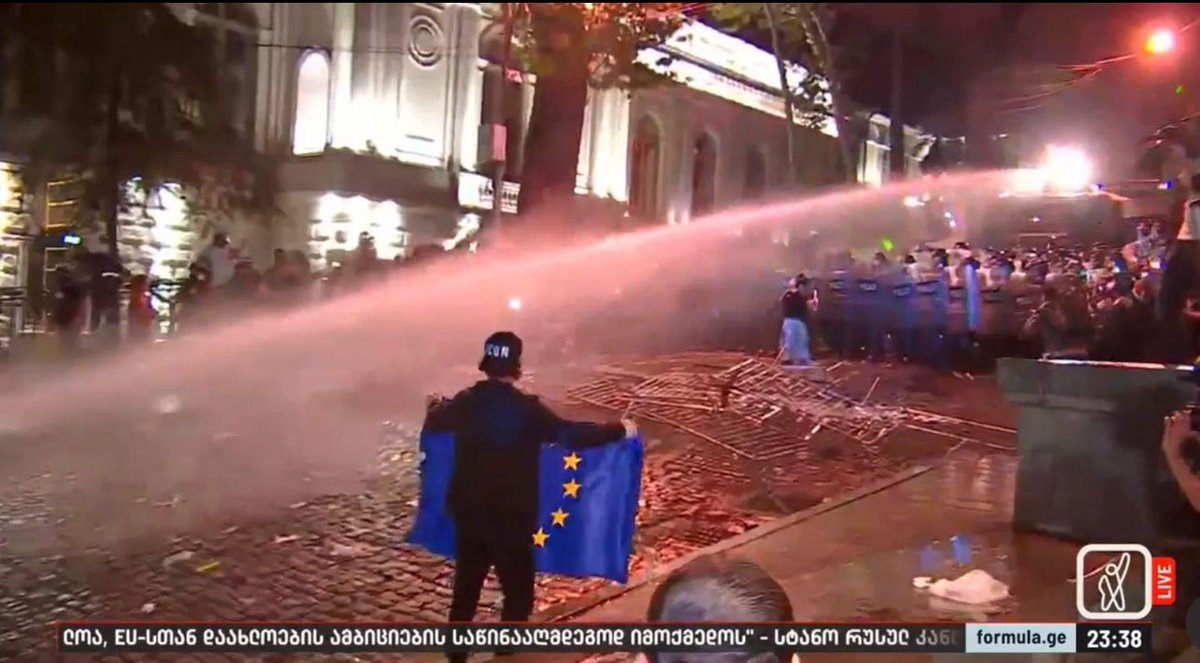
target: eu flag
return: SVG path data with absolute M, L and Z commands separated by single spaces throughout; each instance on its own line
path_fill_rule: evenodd
M 571 450 L 557 445 L 544 445 L 541 452 L 539 498 L 541 521 L 531 543 L 534 547 L 536 569 L 544 573 L 575 577 L 601 577 L 625 584 L 628 580 L 628 563 L 632 555 L 643 461 L 643 446 L 640 437 L 582 450 Z M 455 524 L 445 505 L 454 466 L 454 437 L 452 433 L 421 433 L 420 497 L 415 524 L 406 541 L 452 560 L 455 556 Z

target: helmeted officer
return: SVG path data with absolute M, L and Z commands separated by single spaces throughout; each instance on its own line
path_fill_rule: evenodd
M 504 594 L 503 621 L 527 621 L 534 609 L 534 564 L 533 537 L 539 517 L 539 462 L 541 445 L 553 442 L 578 449 L 618 441 L 636 434 L 636 426 L 630 419 L 616 425 L 566 421 L 547 408 L 537 397 L 519 391 L 514 384 L 521 376 L 522 341 L 516 334 L 502 330 L 487 338 L 479 368 L 487 377 L 448 400 L 433 396 L 425 422 L 425 430 L 454 433 L 456 441 L 455 464 L 448 495 L 448 508 L 455 520 L 457 531 L 457 552 L 449 621 L 466 623 L 474 619 L 484 580 L 494 565 Z M 451 653 L 451 661 L 466 661 L 466 653 Z

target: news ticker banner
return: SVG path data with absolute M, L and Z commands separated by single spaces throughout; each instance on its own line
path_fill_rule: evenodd
M 58 647 L 62 653 L 385 653 L 513 651 L 518 652 L 679 652 L 780 651 L 803 653 L 1136 653 L 1151 652 L 1151 631 L 1149 623 L 989 624 L 800 624 L 493 624 L 459 625 L 440 624 L 152 623 L 68 623 L 58 624 Z

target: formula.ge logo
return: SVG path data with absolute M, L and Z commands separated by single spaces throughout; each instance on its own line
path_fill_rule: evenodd
M 1088 620 L 1142 620 L 1149 614 L 1153 606 L 1172 605 L 1176 597 L 1176 561 L 1169 557 L 1153 557 L 1147 547 L 1136 544 L 1089 544 L 1079 550 L 1076 561 L 1076 602 L 1079 615 Z

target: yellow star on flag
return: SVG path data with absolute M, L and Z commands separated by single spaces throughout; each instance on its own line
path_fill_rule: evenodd
M 553 521 L 553 525 L 561 527 L 565 526 L 565 522 L 569 514 L 560 508 L 551 513 Z
M 567 484 L 563 484 L 564 490 L 564 496 L 567 497 L 577 498 L 581 485 L 572 478 Z
M 545 544 L 549 536 L 542 528 L 539 528 L 536 533 L 533 534 L 533 542 L 535 546 L 540 547 L 545 547 Z
M 573 452 L 564 458 L 564 470 L 578 470 L 582 458 Z

